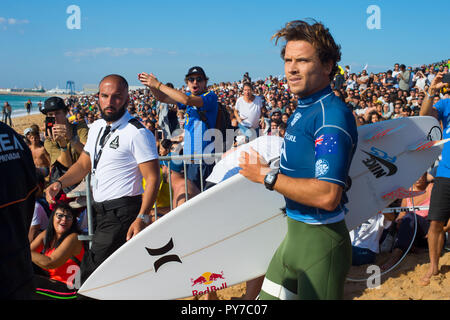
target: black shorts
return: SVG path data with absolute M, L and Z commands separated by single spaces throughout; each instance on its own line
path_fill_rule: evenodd
M 428 214 L 428 220 L 433 221 L 441 221 L 446 223 L 450 217 L 450 178 L 436 177 L 434 180 L 434 185 L 431 193 L 429 213 Z

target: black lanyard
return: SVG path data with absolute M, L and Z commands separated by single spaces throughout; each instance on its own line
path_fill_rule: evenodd
M 100 159 L 104 147 L 113 133 L 117 130 L 120 126 L 112 130 L 111 130 L 103 140 L 103 144 L 100 145 L 100 149 L 97 154 L 97 146 L 99 142 L 100 138 L 104 128 L 101 129 L 96 140 L 94 152 L 94 163 L 93 170 L 94 174 Z

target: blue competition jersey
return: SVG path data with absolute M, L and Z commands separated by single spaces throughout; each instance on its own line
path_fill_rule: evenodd
M 308 97 L 300 99 L 298 107 L 289 120 L 281 153 L 280 172 L 285 175 L 296 178 L 315 178 L 340 185 L 345 189 L 352 157 L 356 149 L 358 136 L 355 119 L 352 113 L 345 104 L 335 95 L 329 86 L 324 89 Z M 285 197 L 287 215 L 293 219 L 311 224 L 328 224 L 344 220 L 345 210 L 344 204 L 348 201 L 344 191 L 340 205 L 332 212 L 304 205 Z
M 205 113 L 207 119 L 208 127 L 206 125 L 201 119 L 196 107 L 188 106 L 178 103 L 178 107 L 181 109 L 186 109 L 184 130 L 185 129 L 184 146 L 183 155 L 202 154 L 207 146 L 211 144 L 211 148 L 208 148 L 208 153 L 214 152 L 214 150 L 211 139 L 211 135 L 204 136 L 205 132 L 208 128 L 215 128 L 218 109 L 218 99 L 216 95 L 212 90 L 204 93 L 200 96 L 203 100 L 203 107 L 197 108 Z M 191 93 L 187 93 L 189 96 Z
M 444 99 L 437 102 L 433 107 L 437 109 L 440 121 L 442 121 L 443 129 L 443 139 L 450 138 L 450 99 Z M 448 142 L 444 146 L 442 153 L 442 159 L 439 163 L 436 176 L 450 178 L 450 147 Z

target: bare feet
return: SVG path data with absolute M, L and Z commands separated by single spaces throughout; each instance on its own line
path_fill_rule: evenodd
M 430 283 L 432 277 L 437 275 L 439 274 L 439 270 L 437 269 L 435 269 L 430 266 L 430 268 L 428 271 L 420 281 L 420 285 L 424 286 L 428 286 Z

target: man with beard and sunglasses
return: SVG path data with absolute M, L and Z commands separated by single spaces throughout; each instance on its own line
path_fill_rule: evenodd
M 160 179 L 158 154 L 154 135 L 128 113 L 127 106 L 129 102 L 128 83 L 122 76 L 113 74 L 105 77 L 101 80 L 99 87 L 99 102 L 102 118 L 94 122 L 90 129 L 84 150 L 77 162 L 59 179 L 47 188 L 47 199 L 50 203 L 63 187 L 79 182 L 90 172 L 92 172 L 91 181 L 94 202 L 93 206 L 95 213 L 96 226 L 90 250 L 85 253 L 81 266 L 81 282 L 83 283 L 96 268 L 118 248 L 147 226 L 150 222 L 150 211 L 156 199 Z M 143 192 L 142 181 L 143 177 L 146 181 L 146 188 Z

